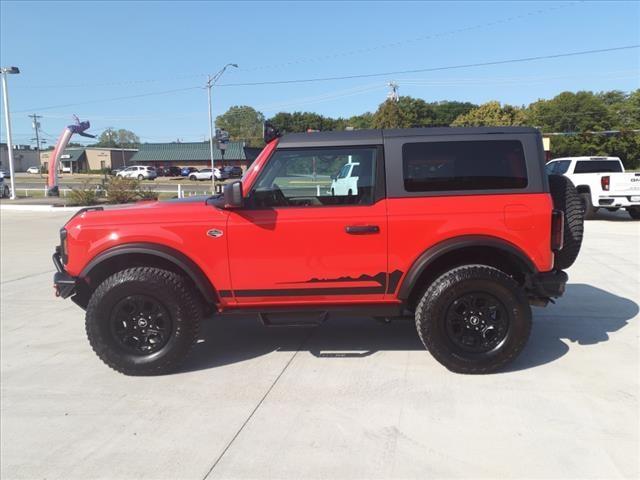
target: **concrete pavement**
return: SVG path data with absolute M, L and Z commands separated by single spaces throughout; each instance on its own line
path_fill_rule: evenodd
M 489 376 L 464 376 L 448 373 L 423 350 L 411 321 L 383 325 L 361 317 L 335 317 L 319 328 L 264 328 L 252 317 L 230 316 L 206 322 L 202 337 L 181 373 L 162 377 L 130 378 L 111 371 L 92 353 L 84 334 L 83 313 L 74 303 L 53 298 L 51 253 L 68 212 L 41 213 L 1 210 L 1 478 L 150 478 L 287 478 L 381 479 L 386 478 L 639 478 L 639 383 L 640 223 L 628 221 L 625 213 L 605 214 L 586 224 L 586 241 L 577 264 L 571 270 L 567 295 L 546 309 L 534 309 L 534 328 L 528 346 L 509 371 Z

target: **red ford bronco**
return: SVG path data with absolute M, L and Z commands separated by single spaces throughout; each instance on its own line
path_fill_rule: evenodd
M 531 128 L 442 128 L 305 133 L 280 136 L 273 128 L 266 128 L 266 146 L 241 180 L 225 185 L 223 195 L 139 204 L 120 208 L 89 207 L 80 211 L 60 230 L 61 241 L 53 258 L 58 271 L 53 279 L 58 296 L 71 299 L 86 311 L 86 330 L 93 349 L 107 365 L 125 374 L 144 375 L 173 371 L 197 338 L 200 320 L 211 312 L 256 312 L 265 324 L 319 321 L 329 312 L 355 312 L 386 318 L 414 315 L 419 337 L 437 361 L 456 373 L 487 373 L 502 368 L 522 351 L 531 330 L 531 305 L 541 306 L 563 294 L 568 277 L 563 271 L 575 261 L 582 241 L 582 204 L 572 184 L 563 176 L 546 176 L 540 132 Z M 348 188 L 334 188 L 343 182 Z

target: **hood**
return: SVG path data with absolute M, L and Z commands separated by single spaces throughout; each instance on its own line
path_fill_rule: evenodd
M 158 201 L 144 201 L 133 204 L 106 206 L 102 207 L 91 207 L 78 211 L 67 224 L 79 224 L 88 226 L 124 224 L 183 223 L 189 223 L 202 220 L 214 221 L 228 216 L 226 212 L 205 201 L 211 196 L 195 196 L 187 198 Z

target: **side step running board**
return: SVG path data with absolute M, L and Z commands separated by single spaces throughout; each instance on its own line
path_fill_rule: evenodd
M 328 311 L 308 312 L 284 312 L 259 313 L 259 318 L 263 325 L 270 327 L 313 327 L 318 326 L 325 322 L 328 316 Z

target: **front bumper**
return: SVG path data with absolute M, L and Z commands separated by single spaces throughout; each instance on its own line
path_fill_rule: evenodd
M 54 275 L 54 286 L 57 297 L 67 298 L 73 294 L 76 289 L 77 279 L 69 274 L 64 270 L 64 266 L 61 259 L 61 255 L 58 247 L 52 258 L 57 271 Z
M 555 271 L 537 273 L 529 276 L 527 280 L 526 290 L 530 296 L 545 299 L 561 297 L 565 292 L 568 276 L 566 272 L 559 270 Z

